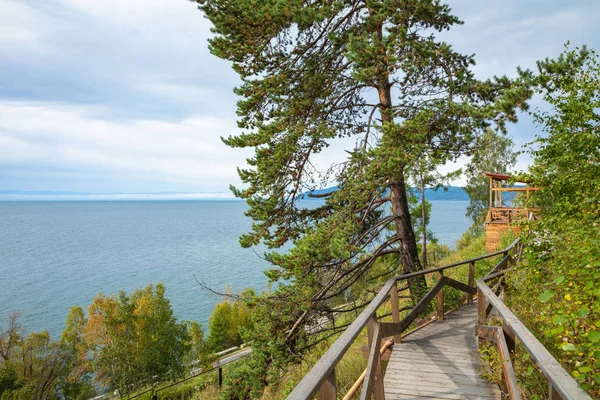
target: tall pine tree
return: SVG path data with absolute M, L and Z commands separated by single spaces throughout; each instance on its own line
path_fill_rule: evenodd
M 343 302 L 356 286 L 365 286 L 375 278 L 416 271 L 421 268 L 408 205 L 405 171 L 425 153 L 443 162 L 468 152 L 475 138 L 492 123 L 502 129 L 506 121 L 515 121 L 515 108 L 524 107 L 530 91 L 504 76 L 481 82 L 472 75 L 473 57 L 456 52 L 450 45 L 437 39 L 435 34 L 461 23 L 448 6 L 437 0 L 195 0 L 214 27 L 209 46 L 212 54 L 230 61 L 243 82 L 235 91 L 238 95 L 239 134 L 223 140 L 231 147 L 251 147 L 256 151 L 246 167 L 238 171 L 245 186 L 231 190 L 250 205 L 247 215 L 255 221 L 251 231 L 240 239 L 243 247 L 263 243 L 274 250 L 266 256 L 275 267 L 266 273 L 271 280 L 280 283 L 267 299 L 270 329 L 261 333 L 269 347 L 284 344 L 289 354 L 297 354 L 316 342 L 313 334 L 330 329 L 324 323 L 305 330 L 304 326 Z M 314 157 L 329 146 L 343 146 L 337 143 L 354 143 L 345 162 L 319 169 Z M 298 202 L 305 193 L 319 187 L 323 181 L 336 183 L 338 187 L 321 206 L 309 209 Z M 414 299 L 423 292 L 424 279 L 413 279 L 408 283 Z M 284 254 L 275 251 L 290 242 L 294 246 Z

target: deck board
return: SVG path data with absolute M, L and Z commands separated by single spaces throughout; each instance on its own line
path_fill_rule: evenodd
M 386 400 L 405 399 L 473 399 L 494 400 L 502 398 L 499 387 L 481 378 L 479 370 L 479 358 L 477 348 L 477 340 L 474 334 L 474 328 L 478 307 L 474 304 L 463 307 L 447 315 L 446 321 L 437 321 L 415 332 L 404 339 L 402 343 L 394 345 L 384 378 L 385 396 Z

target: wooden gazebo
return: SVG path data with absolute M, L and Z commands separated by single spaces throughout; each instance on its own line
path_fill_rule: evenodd
M 520 225 L 514 223 L 528 217 L 529 213 L 535 211 L 535 209 L 527 208 L 526 200 L 528 200 L 531 193 L 538 189 L 534 187 L 528 187 L 526 182 L 515 181 L 518 183 L 524 184 L 524 186 L 509 186 L 506 182 L 514 178 L 509 175 L 485 172 L 484 175 L 490 178 L 490 207 L 485 221 L 486 233 L 486 249 L 490 252 L 496 251 L 500 244 L 501 238 L 510 230 L 516 233 L 520 232 Z M 519 206 L 519 203 L 524 200 L 525 206 Z

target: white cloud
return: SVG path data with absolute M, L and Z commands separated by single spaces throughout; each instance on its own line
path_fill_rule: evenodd
M 0 102 L 0 168 L 37 165 L 46 170 L 87 171 L 100 171 L 109 177 L 118 175 L 122 179 L 131 176 L 132 187 L 142 188 L 145 182 L 136 182 L 140 176 L 152 177 L 153 181 L 180 182 L 182 188 L 199 190 L 226 191 L 229 183 L 238 182 L 236 167 L 249 151 L 230 149 L 221 142 L 220 137 L 234 133 L 237 129 L 225 120 L 196 116 L 173 122 L 146 119 L 112 121 L 92 116 L 98 112 L 97 108 L 40 103 Z

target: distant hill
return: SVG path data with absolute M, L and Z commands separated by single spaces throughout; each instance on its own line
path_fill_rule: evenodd
M 430 188 L 425 190 L 425 196 L 427 200 L 444 201 L 469 201 L 469 197 L 463 188 L 455 186 L 448 186 L 447 189 L 441 188 L 436 191 Z M 303 194 L 303 199 L 317 199 L 322 198 L 322 195 L 333 192 L 337 190 L 337 185 L 329 188 L 316 190 Z M 418 195 L 420 191 L 416 188 L 412 190 Z M 312 198 L 311 195 L 317 196 Z

